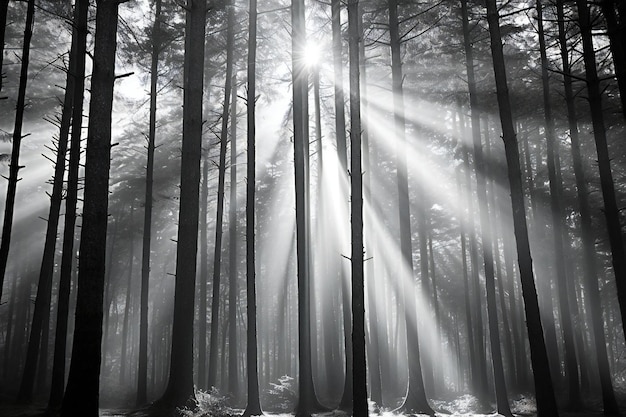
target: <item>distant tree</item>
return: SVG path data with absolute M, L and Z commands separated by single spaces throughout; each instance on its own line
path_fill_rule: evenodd
M 213 270 L 213 289 L 211 311 L 210 353 L 208 375 L 208 386 L 212 387 L 216 385 L 218 351 L 220 282 L 222 245 L 224 204 L 226 167 L 226 158 L 228 138 L 228 124 L 231 96 L 234 53 L 235 18 L 233 5 L 229 5 L 227 15 L 226 70 L 225 77 L 224 100 L 222 114 L 221 132 L 219 137 L 220 143 L 220 148 L 218 170 L 218 189 Z
M 13 135 L 11 156 L 9 166 L 9 174 L 2 232 L 0 244 L 0 301 L 1 301 L 6 270 L 8 259 L 13 221 L 14 208 L 19 170 L 23 167 L 19 165 L 19 161 L 24 115 L 30 53 L 31 42 L 34 22 L 34 0 L 28 0 L 20 70 L 20 80 L 19 84 Z M 4 51 L 4 39 L 2 39 L 2 52 Z M 5 23 L 2 28 L 3 33 L 7 23 Z
M 72 355 L 68 381 L 61 412 L 61 416 L 97 416 L 99 412 L 99 383 L 101 356 L 104 283 L 106 255 L 106 238 L 108 214 L 108 204 L 111 137 L 111 117 L 115 76 L 115 58 L 119 0 L 98 0 L 96 4 L 96 24 L 94 53 L 93 57 L 94 67 L 91 83 L 91 95 L 85 171 L 85 184 L 83 218 L 80 248 L 77 301 Z
M 155 405 L 170 409 L 187 404 L 194 406 L 193 365 L 193 333 L 196 262 L 198 243 L 199 197 L 201 146 L 203 120 L 202 109 L 206 15 L 207 7 L 206 0 L 187 0 L 185 7 L 186 13 L 183 120 L 183 138 L 182 145 L 180 202 L 176 262 L 176 273 L 170 368 L 167 386 L 164 393 Z
M 531 353 L 531 360 L 535 382 L 535 392 L 539 417 L 558 416 L 558 412 L 550 373 L 533 274 L 522 184 L 519 154 L 508 89 L 499 18 L 496 0 L 487 0 L 486 4 L 498 104 L 506 156 L 513 214 L 513 218 L 522 288 Z
M 248 396 L 246 408 L 243 413 L 243 417 L 262 415 L 259 392 L 258 371 L 256 289 L 255 234 L 256 152 L 256 123 L 255 119 L 256 101 L 256 64 L 257 42 L 257 0 L 249 0 L 249 24 L 247 70 L 248 83 L 247 88 L 247 173 L 246 200 L 246 286 L 247 308 L 247 380 Z M 234 13 L 232 4 L 229 13 Z
M 159 54 L 162 47 L 161 42 L 161 0 L 155 0 L 155 16 L 152 28 L 151 39 L 150 92 L 149 125 L 147 144 L 146 185 L 144 203 L 144 221 L 143 226 L 142 249 L 140 310 L 138 366 L 137 383 L 137 405 L 144 404 L 147 400 L 148 328 L 148 303 L 150 274 L 153 195 L 154 169 L 154 156 L 156 145 L 157 86 L 158 80 Z

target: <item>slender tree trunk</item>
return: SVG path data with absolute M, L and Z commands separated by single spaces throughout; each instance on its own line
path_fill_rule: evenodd
M 228 6 L 227 41 L 226 47 L 227 53 L 225 81 L 225 89 L 220 140 L 220 151 L 218 173 L 218 188 L 214 255 L 213 274 L 213 290 L 211 308 L 211 323 L 208 386 L 215 387 L 217 371 L 219 310 L 221 261 L 223 228 L 224 198 L 225 192 L 226 160 L 228 132 L 228 116 L 230 108 L 230 99 L 234 54 L 234 32 L 235 28 L 234 5 Z
M 307 180 L 306 169 L 305 143 L 308 143 L 308 112 L 306 108 L 308 85 L 303 59 L 303 52 L 306 36 L 304 16 L 304 0 L 292 0 L 292 53 L 294 148 L 295 183 L 296 199 L 296 220 L 298 295 L 298 334 L 299 392 L 296 416 L 301 417 L 307 416 L 319 408 L 315 392 L 312 375 L 311 350 L 311 317 L 310 298 L 311 286 L 308 261 L 309 247 L 307 240 L 307 218 L 308 214 L 306 196 Z
M 575 175 L 580 218 L 581 235 L 583 254 L 583 274 L 588 297 L 595 351 L 602 393 L 604 411 L 606 415 L 615 415 L 619 413 L 612 382 L 606 347 L 606 342 L 599 289 L 594 242 L 594 234 L 588 197 L 589 192 L 582 161 L 576 111 L 572 83 L 570 74 L 569 53 L 567 46 L 567 35 L 565 29 L 563 0 L 557 0 L 557 17 L 559 29 L 559 36 L 560 50 L 564 76 L 563 78 L 565 99 L 567 107 L 573 166 Z
M 260 405 L 258 373 L 257 328 L 256 285 L 255 254 L 255 230 L 256 150 L 256 126 L 255 122 L 256 92 L 256 64 L 257 42 L 257 0 L 249 0 L 249 28 L 247 74 L 248 81 L 247 98 L 247 170 L 246 203 L 246 284 L 247 306 L 247 377 L 248 397 L 246 409 L 243 413 L 244 417 L 263 415 Z
M 26 361 L 18 396 L 18 403 L 30 403 L 32 399 L 37 363 L 41 351 L 42 355 L 47 349 L 47 337 L 42 337 L 49 325 L 49 314 L 52 288 L 52 284 L 59 217 L 62 200 L 65 163 L 72 112 L 72 105 L 74 94 L 75 81 L 74 77 L 75 67 L 75 44 L 73 41 L 70 53 L 70 62 L 67 76 L 65 93 L 60 123 L 60 130 L 57 143 L 55 167 L 52 192 L 50 196 L 50 205 L 48 216 L 46 234 L 35 303 L 35 307 L 27 351 Z M 45 375 L 47 369 L 39 367 L 39 373 Z
M 158 404 L 168 408 L 188 404 L 192 405 L 194 400 L 193 377 L 193 342 L 194 298 L 198 241 L 199 196 L 201 148 L 203 118 L 202 111 L 205 32 L 207 4 L 205 0 L 188 0 L 186 4 L 187 9 L 185 43 L 183 134 L 181 170 L 180 204 L 176 262 L 176 274 L 170 369 L 167 387 Z
M 237 229 L 237 82 L 236 73 L 234 73 L 232 84 L 231 123 L 231 147 L 230 170 L 230 194 L 229 217 L 229 289 L 229 301 L 228 305 L 229 327 L 228 380 L 228 393 L 235 402 L 238 398 L 239 388 L 237 366 L 237 354 L 238 350 L 237 341 L 237 305 L 238 285 L 237 281 L 238 277 L 237 246 L 238 248 Z
M 400 39 L 398 17 L 398 5 L 397 0 L 389 0 L 389 21 L 391 41 L 392 75 L 392 88 L 394 100 L 394 117 L 396 144 L 396 154 L 399 216 L 400 222 L 400 230 L 401 264 L 402 275 L 407 274 L 401 281 L 408 280 L 404 283 L 403 296 L 403 302 L 406 315 L 406 326 L 408 357 L 408 370 L 409 376 L 406 396 L 403 405 L 399 408 L 404 412 L 434 415 L 434 412 L 427 402 L 421 365 L 418 332 L 418 322 L 415 299 L 412 295 L 416 290 L 413 278 L 413 271 L 411 233 L 405 138 L 405 122 L 402 79 L 402 66 L 400 52 Z
M 129 322 L 131 313 L 132 293 L 134 261 L 134 240 L 131 232 L 129 239 L 130 248 L 129 253 L 128 275 L 124 311 L 122 331 L 122 338 L 119 382 L 121 386 L 125 385 L 127 381 L 126 377 L 128 345 L 129 335 Z M 131 202 L 130 217 L 130 223 L 134 224 L 134 202 Z
M 106 254 L 106 237 L 108 214 L 108 202 L 111 137 L 111 118 L 113 98 L 117 25 L 119 1 L 105 0 L 97 0 L 97 6 L 94 59 L 94 68 L 92 76 L 89 125 L 85 169 L 84 205 L 80 249 L 78 289 L 73 346 L 69 377 L 62 408 L 62 416 L 71 416 L 79 414 L 86 416 L 97 416 L 98 412 L 102 333 L 103 303 Z
M 585 0 L 576 0 L 583 47 L 583 57 L 585 65 L 586 82 L 591 113 L 600 177 L 600 181 L 604 204 L 604 212 L 606 220 L 611 250 L 611 254 L 616 283 L 622 321 L 622 329 L 626 335 L 626 255 L 623 241 L 616 196 L 610 162 L 602 104 L 602 99 L 599 80 L 597 72 L 595 55 L 592 37 L 592 27 L 589 8 Z
M 365 332 L 364 258 L 363 221 L 363 200 L 361 150 L 361 134 L 359 52 L 359 43 L 362 42 L 359 20 L 358 0 L 348 0 L 348 9 L 350 102 L 351 184 L 351 253 L 352 281 L 352 306 L 353 392 L 353 415 L 363 417 L 368 416 L 367 378 Z
M 65 363 L 71 282 L 73 268 L 76 214 L 79 169 L 84 95 L 87 26 L 89 2 L 85 0 L 77 0 L 74 7 L 73 32 L 72 38 L 73 54 L 70 59 L 74 58 L 76 65 L 70 65 L 74 72 L 69 75 L 74 78 L 72 120 L 72 128 L 69 158 L 67 187 L 65 207 L 65 216 L 60 275 L 57 306 L 57 319 L 55 337 L 55 346 L 53 364 L 51 390 L 48 407 L 55 410 L 61 406 L 65 384 Z
M 152 222 L 153 192 L 154 162 L 154 156 L 156 145 L 156 124 L 159 54 L 161 47 L 161 10 L 162 0 L 156 0 L 155 7 L 155 18 L 152 29 L 152 45 L 150 75 L 150 91 L 149 130 L 147 148 L 146 185 L 144 204 L 144 219 L 142 245 L 142 259 L 140 307 L 139 340 L 138 374 L 137 383 L 137 395 L 136 404 L 141 405 L 147 402 L 148 322 L 148 312 L 151 244 Z
M 550 416 L 554 417 L 558 416 L 558 412 L 550 374 L 533 273 L 524 204 L 518 146 L 514 127 L 506 77 L 503 51 L 496 0 L 487 0 L 487 16 L 491 41 L 491 47 L 499 110 L 508 169 L 514 225 L 522 287 L 531 352 L 531 358 L 535 380 L 535 392 L 539 417 Z
M 573 326 L 571 318 L 572 312 L 577 310 L 576 304 L 570 308 L 570 302 L 575 303 L 576 299 L 570 300 L 567 291 L 567 286 L 573 284 L 568 282 L 565 264 L 565 247 L 563 217 L 563 210 L 561 204 L 561 191 L 562 185 L 558 178 L 561 174 L 557 171 L 559 154 L 558 143 L 555 137 L 555 130 L 550 99 L 550 89 L 548 73 L 548 63 L 543 25 L 543 8 L 541 0 L 536 1 L 538 31 L 542 71 L 543 98 L 545 129 L 547 148 L 547 162 L 550 190 L 550 196 L 551 218 L 554 230 L 553 242 L 559 291 L 558 299 L 564 345 L 563 344 L 567 381 L 568 379 L 568 401 L 571 408 L 576 409 L 580 408 L 580 384 L 576 357 Z
M 22 132 L 25 107 L 26 91 L 28 76 L 28 71 L 30 52 L 30 46 L 33 30 L 35 5 L 33 0 L 28 0 L 27 10 L 21 61 L 20 78 L 16 107 L 16 111 L 13 135 L 11 157 L 9 165 L 9 175 L 1 240 L 0 245 L 0 300 L 1 302 L 4 281 L 8 259 L 13 219 L 14 208 L 19 171 L 23 167 L 19 165 L 19 161 L 21 142 L 23 137 Z

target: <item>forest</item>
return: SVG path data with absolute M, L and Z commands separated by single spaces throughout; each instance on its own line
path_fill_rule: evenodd
M 626 250 L 624 246 L 626 187 L 626 0 L 279 0 L 37 0 L 0 0 L 0 153 L 2 224 L 0 243 L 0 416 L 132 416 L 136 417 L 323 416 L 626 416 Z

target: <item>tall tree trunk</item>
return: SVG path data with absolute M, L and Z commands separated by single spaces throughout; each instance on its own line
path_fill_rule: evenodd
M 150 76 L 150 98 L 149 121 L 149 130 L 147 148 L 146 185 L 144 204 L 144 219 L 142 245 L 142 259 L 139 332 L 139 349 L 136 405 L 141 405 L 147 402 L 148 322 L 148 312 L 151 244 L 152 222 L 154 162 L 154 156 L 156 145 L 156 122 L 159 55 L 161 47 L 161 10 L 162 0 L 155 0 L 155 18 L 152 29 L 152 42 Z
M 230 99 L 234 54 L 234 32 L 235 28 L 234 5 L 229 5 L 227 23 L 227 39 L 226 48 L 227 52 L 225 82 L 225 89 L 220 140 L 220 150 L 218 172 L 218 188 L 216 222 L 214 254 L 211 314 L 211 323 L 208 378 L 208 387 L 214 387 L 216 383 L 218 348 L 218 339 L 220 283 L 223 224 L 226 166 L 226 158 L 228 139 L 228 118 L 230 107 Z
M 361 134 L 359 52 L 359 44 L 362 40 L 359 22 L 359 0 L 348 0 L 348 7 L 350 103 L 351 183 L 351 229 L 352 307 L 353 391 L 353 415 L 361 417 L 368 416 L 367 378 L 366 357 L 365 330 L 364 260 L 363 221 L 363 200 L 361 150 Z
M 580 408 L 580 384 L 575 350 L 574 331 L 571 316 L 572 312 L 578 310 L 576 305 L 570 306 L 570 302 L 575 303 L 575 299 L 569 300 L 567 287 L 573 284 L 568 281 L 565 263 L 565 242 L 561 191 L 562 185 L 559 179 L 560 174 L 557 170 L 560 165 L 558 161 L 559 156 L 558 143 L 555 137 L 555 130 L 550 99 L 550 89 L 548 73 L 548 63 L 543 25 L 543 8 L 541 0 L 536 0 L 537 20 L 542 73 L 543 96 L 545 131 L 547 146 L 547 162 L 550 191 L 550 198 L 551 218 L 554 230 L 553 240 L 559 295 L 558 299 L 564 345 L 563 344 L 566 374 L 568 382 L 568 401 L 571 408 L 575 409 Z
M 228 392 L 232 399 L 236 402 L 238 397 L 239 389 L 237 366 L 237 354 L 238 350 L 237 341 L 237 323 L 238 267 L 237 250 L 238 246 L 237 231 L 237 80 L 236 71 L 233 75 L 232 88 L 231 119 L 231 146 L 230 169 L 230 193 L 229 216 L 229 299 L 228 306 L 229 328 L 228 373 Z
M 308 215 L 306 193 L 307 183 L 305 145 L 308 141 L 308 112 L 306 107 L 308 86 L 303 58 L 303 53 L 306 36 L 304 16 L 304 0 L 292 0 L 291 6 L 292 12 L 292 53 L 294 147 L 295 186 L 296 198 L 296 220 L 298 295 L 298 355 L 299 371 L 297 417 L 308 416 L 313 411 L 319 408 L 315 392 L 312 375 L 311 350 L 311 310 L 310 306 L 311 288 L 308 259 L 309 249 L 309 243 L 307 239 L 307 219 Z
M 87 26 L 89 0 L 77 0 L 74 7 L 73 32 L 72 38 L 74 53 L 70 59 L 75 58 L 74 72 L 70 75 L 74 78 L 72 121 L 72 128 L 69 157 L 67 190 L 66 194 L 64 230 L 57 307 L 57 317 L 51 389 L 48 407 L 55 410 L 61 406 L 65 385 L 65 364 L 71 281 L 73 269 L 76 214 L 76 209 L 78 198 L 78 179 L 79 175 L 84 93 Z
M 50 202 L 43 254 L 40 270 L 35 307 L 27 351 L 26 361 L 18 395 L 18 403 L 30 403 L 32 399 L 37 362 L 39 357 L 47 347 L 47 337 L 42 337 L 49 325 L 49 315 L 54 267 L 54 263 L 60 210 L 63 196 L 63 183 L 65 171 L 65 161 L 67 150 L 68 138 L 71 122 L 75 82 L 74 76 L 75 66 L 75 52 L 76 44 L 72 42 L 69 67 L 66 80 L 66 86 L 60 122 L 60 130 L 57 143 L 53 187 L 50 197 Z M 40 367 L 39 372 L 45 375 L 46 369 Z
M 194 397 L 193 376 L 193 333 L 196 266 L 198 242 L 199 197 L 201 147 L 203 118 L 202 113 L 205 34 L 207 5 L 205 0 L 188 0 L 186 4 L 187 11 L 186 22 L 185 45 L 183 128 L 179 222 L 177 243 L 175 291 L 172 336 L 170 370 L 167 387 L 158 403 L 166 408 L 180 406 L 186 404 L 193 404 Z
M 588 297 L 595 351 L 595 357 L 597 362 L 602 393 L 604 413 L 608 415 L 614 415 L 619 413 L 618 407 L 615 397 L 606 348 L 606 342 L 598 280 L 594 240 L 594 234 L 591 217 L 591 210 L 589 205 L 587 179 L 584 171 L 581 154 L 576 112 L 572 82 L 570 74 L 569 53 L 567 46 L 567 36 L 565 28 L 565 19 L 563 0 L 558 0 L 556 4 L 559 35 L 560 51 L 563 69 L 564 94 L 566 103 L 573 165 L 575 176 L 580 217 L 581 236 L 583 253 L 583 274 Z
M 21 60 L 20 77 L 16 107 L 16 111 L 12 143 L 11 157 L 9 165 L 9 174 L 5 210 L 0 247 L 0 300 L 1 302 L 4 282 L 10 247 L 11 234 L 13 223 L 13 216 L 19 170 L 24 167 L 19 165 L 19 161 L 21 142 L 23 137 L 22 131 L 25 107 L 26 90 L 28 78 L 28 71 L 30 52 L 30 46 L 33 30 L 35 5 L 33 0 L 28 0 L 27 11 Z
M 558 412 L 548 362 L 534 280 L 526 220 L 524 199 L 522 185 L 518 146 L 514 127 L 506 77 L 506 73 L 496 0 L 486 0 L 487 12 L 497 96 L 507 163 L 519 266 L 531 352 L 531 358 L 535 382 L 535 389 L 538 417 L 558 416 Z
M 397 0 L 388 0 L 391 43 L 392 90 L 394 99 L 394 117 L 396 148 L 398 199 L 400 230 L 401 266 L 402 275 L 407 274 L 402 278 L 403 286 L 403 301 L 406 318 L 406 331 L 408 354 L 408 370 L 409 376 L 406 396 L 403 405 L 399 408 L 404 412 L 434 415 L 434 412 L 427 402 L 420 360 L 420 355 L 418 331 L 418 320 L 414 294 L 416 290 L 413 278 L 413 270 L 409 197 L 406 155 L 404 106 L 402 80 L 403 80 L 400 47 L 400 39 L 398 17 L 398 5 Z
M 208 190 L 209 164 L 208 149 L 206 149 L 203 154 L 201 179 L 202 183 L 201 187 L 200 206 L 200 261 L 198 323 L 198 366 L 197 385 L 202 389 L 207 389 L 207 365 L 206 361 L 207 351 L 207 302 L 208 260 L 208 224 L 207 220 L 208 212 Z
M 62 416 L 70 416 L 80 414 L 86 416 L 98 416 L 101 352 L 104 284 L 106 256 L 106 238 L 108 214 L 108 203 L 111 136 L 111 118 L 113 99 L 116 41 L 119 2 L 111 0 L 97 0 L 97 7 L 94 58 L 94 67 L 91 84 L 91 95 L 86 159 L 83 219 L 81 235 L 77 299 L 73 345 L 69 376 L 62 408 Z
M 626 335 L 626 258 L 613 179 L 610 162 L 602 104 L 602 99 L 600 87 L 600 81 L 598 77 L 592 35 L 592 26 L 589 7 L 585 0 L 576 0 L 583 47 L 583 57 L 585 65 L 586 81 L 596 148 L 598 159 L 598 166 L 604 205 L 604 212 L 606 220 L 611 250 L 611 254 L 617 289 L 618 298 L 622 320 L 622 329 Z
M 247 74 L 248 87 L 247 92 L 247 175 L 246 198 L 246 284 L 247 306 L 247 378 L 248 396 L 247 405 L 243 417 L 262 415 L 259 394 L 258 369 L 257 329 L 256 284 L 255 255 L 255 225 L 256 155 L 256 126 L 255 122 L 256 92 L 256 64 L 257 42 L 257 0 L 249 0 L 249 28 Z

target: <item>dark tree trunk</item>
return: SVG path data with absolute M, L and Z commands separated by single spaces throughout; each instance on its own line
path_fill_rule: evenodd
M 361 134 L 359 52 L 359 43 L 362 42 L 359 20 L 358 0 L 348 0 L 349 61 L 350 100 L 351 186 L 351 241 L 352 293 L 352 307 L 353 391 L 353 403 L 352 412 L 354 416 L 364 417 L 368 415 L 367 378 L 365 334 L 364 256 L 363 225 L 363 199 L 361 151 Z
M 83 218 L 81 235 L 77 299 L 74 338 L 68 383 L 62 407 L 62 416 L 82 415 L 87 416 L 97 416 L 99 403 L 99 382 L 101 357 L 103 302 L 106 254 L 106 238 L 108 214 L 108 203 L 111 138 L 111 117 L 115 76 L 115 60 L 118 13 L 118 1 L 106 0 L 97 0 L 97 7 L 94 58 L 94 67 L 91 84 L 91 95 L 85 171 L 85 184 Z
M 63 195 L 63 183 L 65 171 L 65 164 L 72 113 L 72 106 L 74 95 L 75 80 L 74 75 L 76 62 L 76 46 L 73 41 L 70 53 L 70 61 L 66 81 L 66 86 L 60 123 L 60 129 L 56 151 L 56 157 L 52 192 L 50 196 L 50 202 L 43 254 L 40 270 L 35 307 L 27 351 L 26 361 L 18 395 L 18 403 L 30 403 L 32 399 L 37 362 L 40 355 L 44 359 L 44 347 L 47 347 L 47 337 L 42 337 L 49 325 L 49 314 L 52 291 L 52 284 L 59 217 Z M 46 375 L 46 368 L 39 367 L 39 375 Z
M 589 7 L 585 0 L 576 0 L 583 47 L 583 55 L 585 66 L 586 82 L 591 113 L 600 177 L 600 181 L 604 204 L 604 210 L 608 232 L 613 266 L 622 321 L 622 329 L 626 335 L 626 257 L 624 246 L 614 185 L 610 162 L 602 104 L 602 99 L 593 43 L 591 21 Z
M 418 332 L 418 320 L 414 294 L 415 286 L 413 278 L 412 246 L 411 239 L 410 214 L 405 141 L 405 122 L 402 79 L 403 81 L 400 47 L 400 39 L 398 17 L 398 4 L 396 0 L 389 0 L 389 22 L 391 41 L 392 77 L 392 88 L 394 100 L 394 119 L 396 143 L 396 155 L 399 217 L 400 223 L 401 273 L 403 277 L 402 282 L 406 279 L 406 288 L 402 288 L 404 309 L 406 316 L 406 333 L 408 353 L 408 370 L 409 376 L 406 396 L 400 410 L 407 413 L 422 413 L 434 416 L 434 412 L 427 402 L 421 365 Z
M 119 382 L 121 386 L 125 385 L 127 381 L 126 377 L 128 346 L 128 342 L 130 335 L 129 323 L 131 312 L 133 278 L 134 260 L 134 241 L 132 231 L 129 237 L 130 250 L 129 248 L 129 263 L 127 269 L 128 276 L 124 309 L 123 323 L 122 328 L 122 341 L 121 350 L 120 369 Z M 131 226 L 134 222 L 134 202 L 131 202 L 130 215 L 130 220 Z
M 199 197 L 201 147 L 203 119 L 202 110 L 205 36 L 207 4 L 205 0 L 187 0 L 185 44 L 183 126 L 179 223 L 177 245 L 175 294 L 173 320 L 170 369 L 167 387 L 158 404 L 167 408 L 185 405 L 193 405 L 194 394 L 193 377 L 193 332 L 196 265 L 198 242 Z
M 570 74 L 569 53 L 567 46 L 567 35 L 565 29 L 563 0 L 557 0 L 557 17 L 558 21 L 560 50 L 564 76 L 564 92 L 567 108 L 568 122 L 571 144 L 572 158 L 577 190 L 578 208 L 580 215 L 581 236 L 583 253 L 583 273 L 588 297 L 595 351 L 602 393 L 604 411 L 606 415 L 615 415 L 619 413 L 618 407 L 615 397 L 606 348 L 606 342 L 599 288 L 596 261 L 594 235 L 588 196 L 589 192 L 582 161 L 578 128 L 572 81 Z
M 157 84 L 158 80 L 159 54 L 161 46 L 161 8 L 162 0 L 156 0 L 155 7 L 155 18 L 152 29 L 152 42 L 150 76 L 150 91 L 149 130 L 147 148 L 146 185 L 144 203 L 144 219 L 142 245 L 142 259 L 139 332 L 139 344 L 137 390 L 136 404 L 141 405 L 147 402 L 148 323 L 148 312 L 151 244 L 152 222 L 153 192 L 154 158 L 156 143 Z
M 255 254 L 255 225 L 256 155 L 256 123 L 255 118 L 256 96 L 256 63 L 257 41 L 257 0 L 249 0 L 249 28 L 247 74 L 248 81 L 247 98 L 247 175 L 246 198 L 246 285 L 247 307 L 247 376 L 248 398 L 246 409 L 243 413 L 244 417 L 263 415 L 260 404 L 258 373 L 257 326 L 256 285 Z
M 207 389 L 207 365 L 206 361 L 207 353 L 207 306 L 208 262 L 208 190 L 209 164 L 208 149 L 206 149 L 203 155 L 201 181 L 202 181 L 200 201 L 200 253 L 199 296 L 198 319 L 198 365 L 197 384 L 200 389 Z
M 1 240 L 0 245 L 0 300 L 1 302 L 4 282 L 10 247 L 11 234 L 13 223 L 13 216 L 19 170 L 24 167 L 19 165 L 19 160 L 22 135 L 22 126 L 24 117 L 26 92 L 30 51 L 30 46 L 33 30 L 35 5 L 33 0 L 28 0 L 27 11 L 21 60 L 20 77 L 16 107 L 16 111 L 12 143 L 11 157 L 9 165 L 9 175 Z
M 228 116 L 230 108 L 230 100 L 234 55 L 234 34 L 235 28 L 234 5 L 229 5 L 228 10 L 226 51 L 227 51 L 224 98 L 220 142 L 220 148 L 218 172 L 218 189 L 214 254 L 211 317 L 210 350 L 208 376 L 208 388 L 214 387 L 216 383 L 218 348 L 218 339 L 220 283 L 223 224 L 226 166 L 226 159 L 228 136 Z
M 550 374 L 533 273 L 524 204 L 518 146 L 514 127 L 506 77 L 506 73 L 496 0 L 487 0 L 487 14 L 491 43 L 491 47 L 499 111 L 506 154 L 518 258 L 531 352 L 531 358 L 535 382 L 535 388 L 538 416 L 542 417 L 546 416 L 557 417 L 558 413 L 552 382 Z
M 557 279 L 559 290 L 558 302 L 564 343 L 563 348 L 564 352 L 566 375 L 568 382 L 568 397 L 569 406 L 573 409 L 581 408 L 580 385 L 575 349 L 574 332 L 571 316 L 572 312 L 577 311 L 576 303 L 570 308 L 570 302 L 575 303 L 575 299 L 570 300 L 566 288 L 574 283 L 568 281 L 565 263 L 565 242 L 561 191 L 562 185 L 560 179 L 560 174 L 557 170 L 560 165 L 558 161 L 559 156 L 558 143 L 555 137 L 555 130 L 550 99 L 550 89 L 548 73 L 548 63 L 543 25 L 543 8 L 541 0 L 536 0 L 537 16 L 537 26 L 541 58 L 545 131 L 547 146 L 547 162 L 550 190 L 550 198 L 551 218 L 554 231 L 553 239 Z
M 303 59 L 303 50 L 306 37 L 304 15 L 304 0 L 292 0 L 292 52 L 294 151 L 295 183 L 296 201 L 296 220 L 298 295 L 298 355 L 299 371 L 297 417 L 304 417 L 319 409 L 312 378 L 311 347 L 311 310 L 310 306 L 311 288 L 308 259 L 309 247 L 307 240 L 307 218 L 308 214 L 306 197 L 307 179 L 306 170 L 305 143 L 308 143 L 308 112 L 306 107 L 308 86 Z
M 228 373 L 228 392 L 232 399 L 236 402 L 239 392 L 239 381 L 237 369 L 237 354 L 238 350 L 237 341 L 237 317 L 238 273 L 237 250 L 238 246 L 237 231 L 237 77 L 233 73 L 232 90 L 231 117 L 231 146 L 230 169 L 230 194 L 229 217 L 229 301 L 228 306 L 229 328 Z

